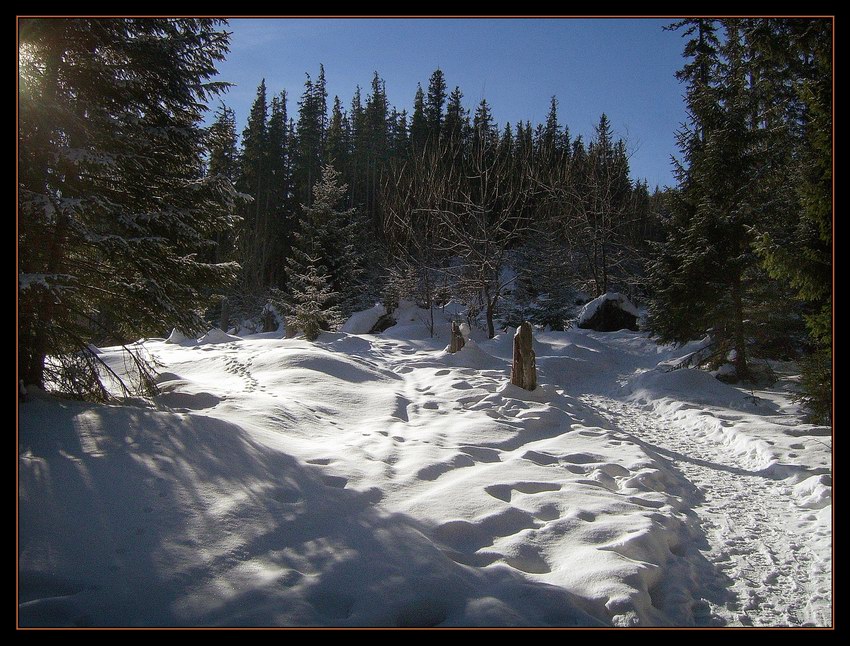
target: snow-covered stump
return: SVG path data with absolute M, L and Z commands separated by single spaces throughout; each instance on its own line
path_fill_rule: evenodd
M 451 337 L 450 341 L 449 352 L 453 353 L 457 352 L 465 346 L 465 340 L 460 325 L 457 321 L 452 321 L 451 326 Z
M 532 345 L 533 340 L 531 323 L 525 321 L 518 327 L 513 339 L 513 361 L 511 375 L 511 383 L 532 392 L 536 387 L 536 357 Z

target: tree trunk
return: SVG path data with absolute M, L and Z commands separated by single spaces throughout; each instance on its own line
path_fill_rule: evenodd
M 494 320 L 493 320 L 496 301 L 498 297 L 498 293 L 491 299 L 489 285 L 485 284 L 484 290 L 486 305 L 486 319 L 488 331 L 488 338 L 492 339 L 495 335 Z
M 733 312 L 734 318 L 733 324 L 734 328 L 734 339 L 733 339 L 735 354 L 734 364 L 737 377 L 739 381 L 749 380 L 750 376 L 746 355 L 746 339 L 745 339 L 741 276 L 739 274 L 734 277 L 732 285 Z
M 26 386 L 33 385 L 43 388 L 44 384 L 44 365 L 47 344 L 44 331 L 35 326 L 28 329 L 21 329 L 22 337 L 25 335 L 31 337 L 28 339 L 20 338 L 19 359 L 19 371 L 18 378 Z
M 220 323 L 219 328 L 225 332 L 228 332 L 229 323 L 230 315 L 230 306 L 229 301 L 227 297 L 223 297 L 221 304 Z
M 511 383 L 526 390 L 533 391 L 536 387 L 536 357 L 532 346 L 533 340 L 531 324 L 526 321 L 521 324 L 514 335 L 513 348 L 513 360 L 511 376 Z

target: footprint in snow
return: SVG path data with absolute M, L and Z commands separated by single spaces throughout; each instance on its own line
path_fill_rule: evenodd
M 530 461 L 542 466 L 556 464 L 559 462 L 558 458 L 551 455 L 533 451 L 528 451 L 522 455 L 522 458 Z

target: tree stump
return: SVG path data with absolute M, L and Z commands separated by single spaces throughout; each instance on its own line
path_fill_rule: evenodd
M 451 337 L 449 349 L 449 353 L 455 353 L 465 346 L 465 340 L 461 331 L 460 326 L 456 321 L 452 321 L 451 326 Z
M 519 326 L 514 336 L 513 347 L 513 361 L 511 375 L 511 383 L 532 392 L 536 387 L 536 357 L 532 345 L 533 340 L 531 324 L 526 321 Z

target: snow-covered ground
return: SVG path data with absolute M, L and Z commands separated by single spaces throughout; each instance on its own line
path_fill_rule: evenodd
M 535 335 L 540 388 L 530 393 L 509 385 L 512 329 L 489 341 L 475 335 L 459 354 L 447 354 L 448 326 L 443 320 L 436 339 L 428 338 L 423 313 L 409 307 L 399 313 L 399 323 L 381 335 L 326 333 L 315 343 L 268 334 L 242 338 L 212 332 L 203 339 L 147 340 L 143 347 L 161 366 L 156 404 L 96 405 L 62 401 L 37 392 L 19 407 L 19 622 L 21 626 L 597 626 L 830 626 L 832 622 L 831 430 L 803 423 L 788 394 L 789 366 L 774 389 L 753 392 L 725 385 L 701 370 L 667 370 L 672 360 L 694 349 L 657 346 L 645 333 L 572 330 Z M 118 370 L 124 365 L 120 349 L 103 348 L 101 356 Z

